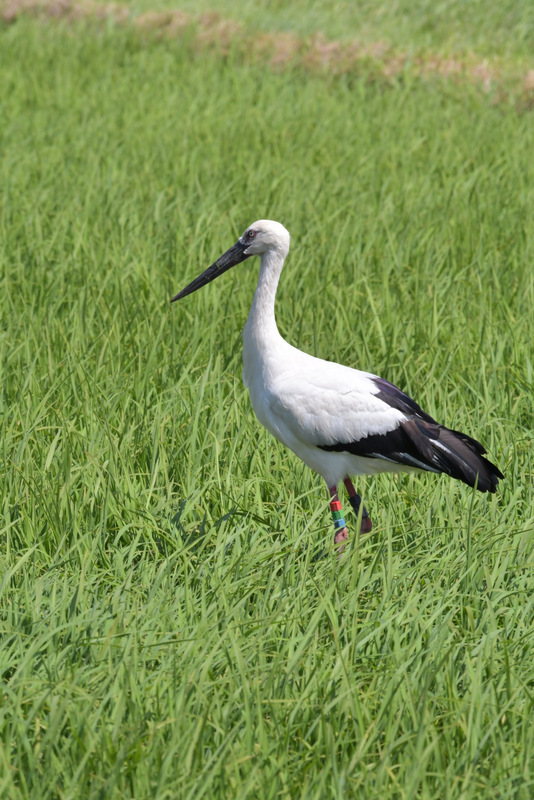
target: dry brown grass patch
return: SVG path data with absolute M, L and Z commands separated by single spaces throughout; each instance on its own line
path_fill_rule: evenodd
M 244 58 L 261 59 L 274 68 L 296 65 L 311 71 L 327 72 L 336 75 L 363 71 L 371 66 L 373 77 L 389 81 L 407 73 L 424 78 L 436 76 L 457 82 L 466 81 L 481 87 L 486 92 L 493 91 L 496 102 L 509 101 L 511 95 L 522 111 L 534 107 L 534 68 L 524 73 L 508 74 L 488 60 L 479 61 L 466 57 L 444 57 L 430 54 L 415 56 L 395 50 L 385 42 L 364 43 L 357 41 L 343 42 L 329 39 L 320 33 L 305 39 L 289 33 L 259 33 L 246 30 L 243 25 L 216 12 L 193 15 L 181 10 L 167 11 L 148 11 L 134 16 L 129 8 L 119 3 L 99 3 L 92 0 L 0 0 L 0 17 L 6 25 L 12 23 L 21 15 L 70 21 L 84 20 L 98 22 L 109 20 L 120 26 L 131 25 L 137 29 L 153 35 L 179 38 L 187 28 L 191 30 L 199 49 L 215 49 L 226 54 L 234 46 Z

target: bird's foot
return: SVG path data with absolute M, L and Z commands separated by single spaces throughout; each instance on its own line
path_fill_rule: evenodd
M 369 533 L 372 529 L 372 523 L 366 508 L 363 506 L 361 523 L 360 530 L 360 534 L 365 534 Z M 358 515 L 360 510 L 361 502 L 362 504 L 361 497 L 357 494 L 349 496 L 349 501 L 356 515 Z
M 334 539 L 334 544 L 340 544 L 344 542 L 348 539 L 348 531 L 346 527 L 344 527 L 336 532 Z
M 338 530 L 335 535 L 334 540 L 334 545 L 340 545 L 337 549 L 337 554 L 338 558 L 342 555 L 345 549 L 346 543 L 348 539 L 348 531 L 346 527 Z
M 371 532 L 373 526 L 370 518 L 367 513 L 362 516 L 360 531 L 361 534 L 367 534 Z
M 337 531 L 334 537 L 334 545 L 340 545 L 337 550 L 338 557 L 344 552 L 348 538 L 348 531 L 346 527 Z M 368 534 L 372 529 L 372 523 L 370 517 L 367 515 L 362 518 L 360 530 L 360 534 Z

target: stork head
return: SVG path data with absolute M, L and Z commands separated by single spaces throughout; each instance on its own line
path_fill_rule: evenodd
M 259 220 L 248 227 L 235 244 L 221 256 L 207 269 L 180 292 L 172 298 L 171 303 L 192 293 L 221 275 L 229 269 L 254 255 L 262 255 L 270 251 L 277 251 L 283 260 L 289 251 L 290 235 L 283 225 L 275 221 L 267 220 Z
M 249 226 L 237 242 L 245 246 L 245 252 L 247 257 L 251 255 L 260 255 L 270 250 L 280 250 L 285 259 L 289 250 L 290 240 L 290 235 L 284 226 L 279 222 L 268 220 L 259 220 Z

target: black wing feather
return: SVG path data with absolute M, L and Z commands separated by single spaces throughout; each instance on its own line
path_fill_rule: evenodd
M 380 458 L 403 466 L 444 473 L 484 492 L 495 492 L 498 481 L 504 477 L 499 469 L 483 456 L 486 451 L 478 441 L 467 435 L 444 427 L 423 411 L 416 402 L 392 384 L 380 378 L 374 378 L 374 382 L 380 389 L 375 396 L 406 415 L 406 419 L 395 428 L 382 434 L 373 434 L 355 441 L 319 446 L 323 450 L 333 452 L 348 452 L 364 458 Z
M 435 420 L 428 414 L 422 410 L 420 406 L 409 396 L 403 392 L 396 386 L 381 378 L 377 377 L 372 379 L 375 384 L 379 389 L 375 396 L 392 407 L 406 414 L 408 417 L 414 415 L 428 422 L 437 424 Z

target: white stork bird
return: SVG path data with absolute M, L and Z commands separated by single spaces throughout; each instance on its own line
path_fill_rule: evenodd
M 407 472 L 423 470 L 447 474 L 483 492 L 495 492 L 498 481 L 504 477 L 499 469 L 482 456 L 486 450 L 474 438 L 442 426 L 420 408 L 418 404 L 394 385 L 375 375 L 314 357 L 291 346 L 279 334 L 275 318 L 275 299 L 278 282 L 290 245 L 290 234 L 280 223 L 261 219 L 248 227 L 236 243 L 199 276 L 173 298 L 171 302 L 181 299 L 207 284 L 234 266 L 255 255 L 260 255 L 259 279 L 243 334 L 243 378 L 258 420 L 281 442 L 324 478 L 330 492 L 336 544 L 344 542 L 348 535 L 338 495 L 338 483 L 344 482 L 353 508 L 358 515 L 362 500 L 352 484 L 351 476 L 384 472 Z M 362 510 L 361 532 L 368 532 L 373 527 L 365 506 Z

